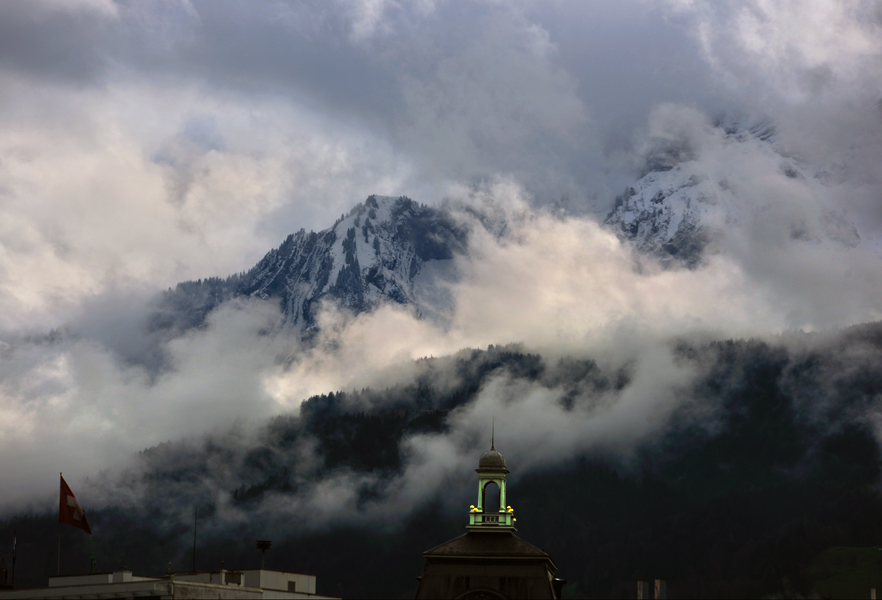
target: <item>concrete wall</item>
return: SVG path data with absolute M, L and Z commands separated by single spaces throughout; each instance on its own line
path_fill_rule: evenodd
M 178 582 L 174 582 L 172 599 L 215 599 L 219 600 L 224 599 L 262 599 L 264 596 L 263 592 L 256 590 L 247 590 L 237 587 L 198 583 Z
M 244 576 L 243 578 L 245 587 L 258 587 L 266 590 L 295 591 L 299 593 L 315 594 L 316 584 L 316 576 L 286 572 L 273 571 L 258 569 L 253 570 L 243 570 Z M 296 589 L 292 590 L 289 586 L 289 583 L 294 583 Z
M 255 569 L 240 571 L 211 571 L 191 573 L 179 573 L 167 578 L 158 579 L 132 576 L 130 571 L 50 578 L 50 587 L 39 589 L 0 591 L 0 600 L 22 599 L 26 598 L 41 599 L 55 598 L 138 597 L 171 599 L 236 599 L 307 598 L 316 591 L 316 576 L 301 574 Z M 241 585 L 230 585 L 224 580 L 240 574 Z M 288 586 L 294 582 L 295 590 Z

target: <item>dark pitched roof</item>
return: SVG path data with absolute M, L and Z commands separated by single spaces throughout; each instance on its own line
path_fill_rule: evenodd
M 481 532 L 467 532 L 467 533 L 424 552 L 424 556 L 450 557 L 467 556 L 506 557 L 541 558 L 551 559 L 549 555 L 531 544 L 511 533 Z

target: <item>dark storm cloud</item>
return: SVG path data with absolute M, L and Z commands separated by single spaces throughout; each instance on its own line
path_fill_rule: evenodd
M 347 38 L 348 22 L 324 2 L 287 4 L 272 2 L 241 3 L 187 2 L 81 4 L 59 7 L 38 3 L 12 1 L 0 6 L 0 64 L 22 74 L 81 85 L 102 85 L 122 75 L 203 82 L 257 94 L 302 94 L 300 99 L 318 103 L 326 109 L 389 119 L 400 106 L 400 94 L 395 94 L 394 73 L 389 66 L 378 65 L 366 49 L 352 47 Z
M 118 35 L 113 24 L 114 20 L 110 11 L 86 6 L 52 7 L 48 5 L 22 0 L 15 0 L 0 4 L 0 66 L 28 76 L 57 80 L 75 85 L 94 84 L 100 82 L 107 65 L 109 50 L 118 43 Z
M 664 6 L 633 0 L 612 8 L 573 3 L 440 2 L 436 3 L 230 2 L 114 3 L 103 11 L 86 4 L 63 11 L 25 3 L 4 5 L 4 26 L 11 30 L 5 62 L 21 74 L 77 83 L 106 85 L 126 79 L 147 79 L 161 85 L 198 84 L 251 97 L 280 96 L 341 120 L 354 120 L 416 161 L 420 177 L 478 180 L 503 172 L 517 175 L 542 202 L 572 197 L 574 207 L 584 208 L 584 199 L 614 196 L 603 180 L 603 150 L 620 146 L 654 103 L 672 101 L 710 105 L 720 98 L 695 42 L 666 17 Z
M 323 2 L 287 4 L 274 2 L 236 3 L 194 2 L 186 15 L 174 16 L 163 15 L 154 28 L 138 25 L 151 22 L 155 15 L 135 16 L 143 9 L 132 3 L 131 27 L 136 34 L 135 41 L 125 49 L 125 61 L 149 76 L 175 75 L 203 80 L 214 86 L 228 87 L 248 93 L 294 95 L 296 99 L 320 106 L 325 110 L 357 115 L 370 120 L 389 120 L 401 106 L 400 94 L 396 94 L 393 75 L 389 68 L 377 65 L 370 52 L 350 46 L 346 36 L 346 23 Z M 167 45 L 161 52 L 150 52 L 158 37 L 165 38 Z
M 673 19 L 664 4 L 630 0 L 622 3 L 549 3 L 535 6 L 527 13 L 550 32 L 558 47 L 561 62 L 578 81 L 580 94 L 595 113 L 603 117 L 603 132 L 609 135 L 638 126 L 651 108 L 658 103 L 673 102 L 695 105 L 710 111 L 726 108 L 730 94 L 716 81 L 699 48 L 680 20 Z

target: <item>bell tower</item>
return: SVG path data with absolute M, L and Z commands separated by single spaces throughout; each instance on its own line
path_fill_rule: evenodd
M 468 532 L 424 552 L 425 563 L 416 593 L 417 600 L 443 600 L 454 598 L 461 600 L 499 600 L 529 598 L 556 600 L 560 598 L 565 581 L 554 577 L 558 567 L 549 555 L 516 535 L 514 512 L 506 503 L 506 477 L 509 473 L 504 458 L 495 448 L 495 436 L 491 435 L 491 448 L 481 456 L 478 467 L 478 506 L 470 506 Z M 488 490 L 492 486 L 499 486 L 499 501 L 489 499 Z
M 495 448 L 495 432 L 491 439 L 491 448 L 481 456 L 476 472 L 478 473 L 478 504 L 470 507 L 469 523 L 467 529 L 474 532 L 510 532 L 515 531 L 514 525 L 515 521 L 513 509 L 506 504 L 506 475 L 510 472 L 506 467 L 504 458 Z M 499 506 L 489 506 L 487 490 L 493 483 L 499 487 Z

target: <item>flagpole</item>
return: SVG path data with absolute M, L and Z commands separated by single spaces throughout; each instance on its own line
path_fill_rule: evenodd
M 194 507 L 194 533 L 193 552 L 192 571 L 195 572 L 196 570 L 196 539 L 197 523 L 198 509 L 198 505 Z
M 60 576 L 60 565 L 61 543 L 60 535 L 61 513 L 61 506 L 59 503 L 59 519 L 57 525 L 57 575 Z M 60 481 L 59 485 L 61 490 L 61 482 L 63 479 L 63 473 L 60 472 Z

